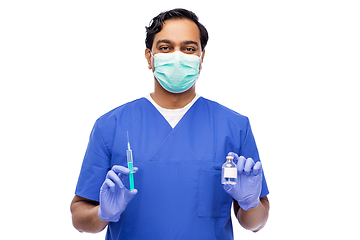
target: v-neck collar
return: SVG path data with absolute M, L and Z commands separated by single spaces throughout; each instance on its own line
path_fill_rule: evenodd
M 162 117 L 168 124 L 172 129 L 176 128 L 176 127 L 184 117 L 186 114 L 192 107 L 197 101 L 200 97 L 197 93 L 193 100 L 184 107 L 180 109 L 169 109 L 163 108 L 156 103 L 149 94 L 145 99 L 147 99 L 153 106 Z
M 171 151 L 182 157 L 187 150 L 190 155 L 189 159 L 212 159 L 216 154 L 212 152 L 216 149 L 215 143 L 216 129 L 216 112 L 213 106 L 201 96 L 190 108 L 185 114 L 176 126 L 173 129 L 166 120 L 150 101 L 145 98 L 141 98 L 140 101 L 135 102 L 131 107 L 129 114 L 131 125 L 129 132 L 134 135 L 129 137 L 136 140 L 132 145 L 135 153 L 136 148 L 137 159 L 141 158 L 145 161 L 159 161 L 152 159 L 156 156 L 162 158 L 173 157 Z M 204 156 L 198 156 L 201 149 L 204 150 Z M 211 146 L 210 150 L 205 146 Z M 161 154 L 157 156 L 160 152 Z M 178 161 L 174 159 L 173 161 Z

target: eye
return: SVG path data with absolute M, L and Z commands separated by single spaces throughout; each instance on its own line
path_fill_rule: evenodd
M 161 52 L 169 52 L 171 50 L 169 46 L 160 46 L 159 49 Z
M 187 52 L 195 52 L 196 50 L 194 48 L 190 47 L 186 47 L 185 50 Z

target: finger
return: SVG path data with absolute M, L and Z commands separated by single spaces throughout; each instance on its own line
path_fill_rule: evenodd
M 136 173 L 138 170 L 138 168 L 136 167 L 133 168 L 133 173 Z
M 258 161 L 253 168 L 252 174 L 255 176 L 259 174 L 262 170 L 262 163 L 259 161 Z
M 232 156 L 233 158 L 234 163 L 237 164 L 238 160 L 238 155 L 237 154 L 233 152 L 229 152 L 227 156 Z
M 112 168 L 112 172 L 113 170 L 116 174 L 120 176 L 119 174 L 124 174 L 128 175 L 130 172 L 131 171 L 127 168 L 123 166 L 119 165 L 114 165 Z
M 238 159 L 237 168 L 239 173 L 240 171 L 240 173 L 244 170 L 245 166 L 246 158 L 244 156 L 240 156 Z
M 108 189 L 112 192 L 116 191 L 115 190 L 115 185 L 111 180 L 107 178 L 107 180 L 106 178 L 101 188 L 102 191 L 104 191 Z
M 110 170 L 107 175 L 107 179 L 109 179 L 116 185 L 121 188 L 124 188 L 124 186 L 121 180 L 120 181 L 120 177 L 112 170 Z
M 254 167 L 255 163 L 253 159 L 252 158 L 248 158 L 246 161 L 244 169 L 244 173 L 247 175 L 250 175 L 251 172 L 253 167 Z

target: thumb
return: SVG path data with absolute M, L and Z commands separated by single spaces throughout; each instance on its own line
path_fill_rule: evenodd
M 234 189 L 234 186 L 230 184 L 224 184 L 223 187 L 226 192 L 231 195 Z
M 237 154 L 233 152 L 229 152 L 227 156 L 232 156 L 233 158 L 234 163 L 237 164 L 238 160 L 238 158 L 239 158 Z
M 126 203 L 128 204 L 134 197 L 137 193 L 139 191 L 136 189 L 134 189 L 130 191 L 126 191 L 124 198 Z

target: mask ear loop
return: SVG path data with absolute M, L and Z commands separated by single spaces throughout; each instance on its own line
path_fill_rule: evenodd
M 154 56 L 151 50 L 150 49 L 150 53 L 153 58 L 154 58 Z
M 150 63 L 148 63 L 152 65 L 155 60 L 155 58 L 151 50 L 152 49 L 149 49 L 151 57 L 153 58 L 151 60 L 150 58 Z M 149 67 L 149 69 L 150 69 L 150 68 Z

